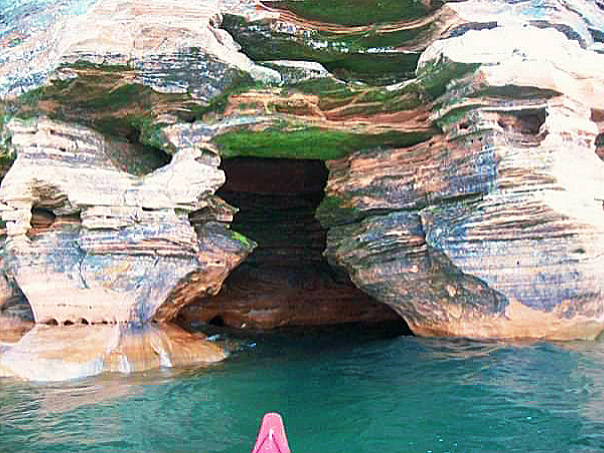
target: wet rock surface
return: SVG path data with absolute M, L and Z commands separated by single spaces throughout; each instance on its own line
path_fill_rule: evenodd
M 3 30 L 1 128 L 2 166 L 11 169 L 1 185 L 2 210 L 8 236 L 4 247 L 7 282 L 14 281 L 34 306 L 50 292 L 76 291 L 70 300 L 90 300 L 117 319 L 169 320 L 179 313 L 187 319 L 268 326 L 315 320 L 314 309 L 349 317 L 380 316 L 372 301 L 389 305 L 417 334 L 479 337 L 596 338 L 604 326 L 602 239 L 604 232 L 604 131 L 604 15 L 601 3 L 584 0 L 538 4 L 529 1 L 401 2 L 283 1 L 219 0 L 186 6 L 170 1 L 105 2 L 71 2 L 79 7 L 77 14 L 52 22 L 45 32 L 28 34 L 13 27 Z M 273 171 L 271 159 L 291 159 L 324 162 L 328 172 L 325 188 L 316 188 L 310 205 L 292 188 L 305 178 L 288 163 Z M 218 165 L 244 158 L 269 159 L 248 170 L 265 177 L 234 180 L 215 195 L 224 180 Z M 289 184 L 268 184 L 271 171 L 289 174 Z M 256 249 L 219 292 L 222 282 L 255 245 Z M 271 229 L 253 212 L 274 212 Z M 299 303 L 306 298 L 334 303 Z M 363 298 L 371 304 L 352 308 Z
M 219 346 L 206 340 L 198 334 L 191 334 L 175 326 L 148 324 L 144 326 L 135 326 L 124 324 L 81 326 L 55 326 L 37 325 L 30 330 L 16 343 L 4 345 L 0 355 L 0 377 L 13 377 L 35 381 L 59 381 L 82 378 L 106 372 L 112 372 L 126 374 L 145 371 L 150 369 L 209 365 L 225 358 L 225 353 Z

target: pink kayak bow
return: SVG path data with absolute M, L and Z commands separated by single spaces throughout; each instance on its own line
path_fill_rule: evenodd
M 259 433 L 257 437 L 256 443 L 252 453 L 291 453 L 285 431 L 285 427 L 281 415 L 276 413 L 268 413 L 264 415 Z

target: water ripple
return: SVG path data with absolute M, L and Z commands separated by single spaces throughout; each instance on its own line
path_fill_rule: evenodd
M 379 451 L 404 452 L 570 452 L 589 453 L 604 450 L 604 345 L 597 343 L 517 343 L 413 338 L 352 340 L 349 336 L 333 337 L 321 334 L 315 337 L 283 338 L 258 338 L 255 347 L 238 349 L 225 363 L 210 368 L 134 375 L 107 375 L 61 385 L 33 385 L 5 379 L 0 380 L 0 451 L 26 452 L 115 451 L 173 452 L 239 452 L 251 449 L 262 413 L 275 410 L 284 414 L 293 451 L 361 453 Z

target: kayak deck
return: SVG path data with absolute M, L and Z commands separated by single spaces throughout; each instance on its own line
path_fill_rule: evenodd
M 258 436 L 252 453 L 291 453 L 288 442 L 283 421 L 281 415 L 276 413 L 268 413 L 264 415 Z

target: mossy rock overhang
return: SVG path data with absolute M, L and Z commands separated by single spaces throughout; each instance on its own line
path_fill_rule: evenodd
M 127 68 L 83 64 L 68 68 L 79 75 L 69 80 L 53 80 L 44 86 L 26 93 L 15 100 L 5 103 L 5 110 L 21 118 L 39 116 L 86 125 L 108 136 L 121 138 L 131 143 L 136 142 L 170 152 L 160 138 L 160 130 L 168 124 L 160 119 L 169 115 L 172 121 L 187 123 L 207 120 L 214 121 L 223 117 L 231 98 L 242 93 L 274 88 L 261 86 L 243 74 L 231 83 L 226 91 L 205 104 L 193 99 L 189 94 L 159 93 L 144 85 L 122 82 L 129 72 Z M 273 126 L 256 132 L 244 129 L 230 130 L 216 137 L 215 141 L 225 158 L 245 155 L 261 157 L 317 158 L 324 160 L 340 158 L 355 150 L 380 146 L 406 146 L 424 140 L 433 133 L 429 127 L 413 130 L 402 131 L 386 127 L 377 132 L 359 131 L 354 132 L 318 125 L 312 115 L 300 115 L 287 99 L 319 92 L 317 106 L 329 115 L 337 110 L 342 117 L 367 116 L 413 110 L 422 105 L 423 95 L 417 87 L 397 89 L 367 86 L 360 87 L 335 81 L 320 79 L 278 88 L 282 102 L 271 102 L 271 114 L 275 119 Z M 243 112 L 247 106 L 242 105 L 232 115 Z M 288 115 L 296 118 L 291 122 Z
M 79 123 L 110 135 L 126 136 L 131 125 L 142 125 L 160 114 L 173 115 L 176 121 L 191 122 L 210 112 L 223 110 L 227 94 L 258 85 L 250 75 L 234 68 L 228 71 L 219 82 L 220 86 L 213 90 L 215 94 L 207 99 L 201 99 L 188 92 L 160 92 L 136 79 L 136 70 L 130 66 L 120 65 L 102 65 L 80 61 L 75 63 L 60 66 L 45 85 L 27 92 L 15 99 L 4 101 L 6 108 L 19 117 L 44 116 L 62 121 Z
M 367 83 L 378 84 L 391 84 L 412 78 L 418 61 L 422 45 L 432 33 L 432 26 L 429 22 L 416 28 L 384 32 L 369 26 L 366 30 L 347 33 L 335 33 L 313 30 L 305 30 L 304 37 L 273 30 L 271 24 L 263 21 L 247 23 L 241 17 L 225 15 L 222 27 L 229 32 L 242 47 L 242 52 L 255 61 L 262 63 L 277 60 L 313 61 L 321 64 L 334 76 L 347 81 L 359 80 Z M 398 48 L 407 43 L 411 50 L 402 51 Z
M 218 122 L 228 116 L 246 116 L 246 104 L 233 105 L 237 96 L 254 93 L 265 97 L 264 110 L 252 109 L 252 115 L 269 115 L 270 121 L 263 126 L 226 128 L 212 139 L 223 158 L 242 156 L 326 160 L 340 159 L 358 151 L 375 149 L 411 146 L 428 139 L 439 132 L 442 121 L 429 122 L 427 118 L 409 127 L 397 128 L 402 112 L 428 111 L 451 81 L 476 70 L 477 66 L 440 60 L 418 67 L 416 79 L 409 79 L 410 74 L 404 73 L 404 83 L 384 85 L 379 83 L 344 82 L 330 76 L 314 78 L 278 85 L 253 80 L 250 75 L 237 69 L 230 70 L 220 82 L 221 86 L 209 100 L 201 100 L 189 93 L 159 92 L 137 81 L 135 68 L 125 65 L 102 65 L 81 61 L 60 66 L 47 84 L 23 94 L 16 99 L 2 101 L 2 123 L 14 116 L 22 118 L 41 116 L 84 125 L 101 132 L 106 136 L 136 145 L 137 155 L 122 165 L 134 174 L 144 174 L 167 163 L 175 149 L 162 138 L 161 129 L 172 123 Z M 350 127 L 346 122 L 360 117 L 379 127 Z M 316 98 L 310 110 L 295 104 L 304 96 Z M 7 170 L 15 157 L 4 152 L 2 158 Z M 3 145 L 7 145 L 11 137 L 3 136 Z
M 331 160 L 345 157 L 354 151 L 376 147 L 400 147 L 413 145 L 427 139 L 432 135 L 428 132 L 389 132 L 374 135 L 349 133 L 340 131 L 326 130 L 311 127 L 298 130 L 269 130 L 258 132 L 244 130 L 230 132 L 216 137 L 214 141 L 219 147 L 221 156 L 225 158 L 244 157 L 254 157 Z
M 445 3 L 440 1 L 419 2 L 412 0 L 332 0 L 328 2 L 321 0 L 306 0 L 302 2 L 295 0 L 282 0 L 273 1 L 265 0 L 260 3 L 272 8 L 287 10 L 307 20 L 349 26 L 357 26 L 387 23 L 420 18 L 425 16 Z

